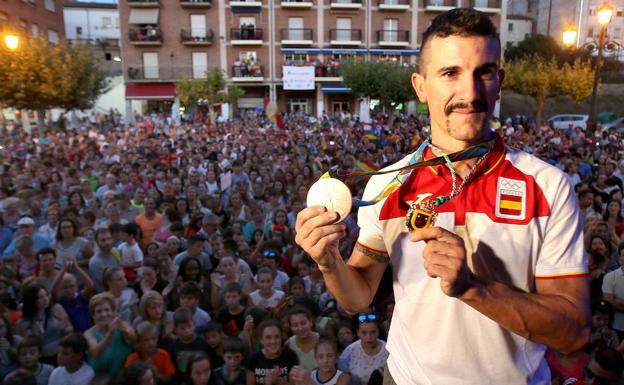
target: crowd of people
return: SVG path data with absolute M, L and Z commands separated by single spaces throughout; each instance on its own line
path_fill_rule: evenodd
M 285 129 L 280 129 L 260 114 L 214 123 L 201 117 L 176 125 L 161 113 L 140 117 L 135 126 L 121 125 L 114 116 L 88 120 L 80 130 L 51 131 L 30 135 L 18 129 L 0 133 L 0 212 L 0 383 L 11 384 L 234 384 L 381 384 L 387 353 L 384 340 L 392 318 L 391 273 L 366 313 L 348 316 L 326 289 L 318 267 L 293 241 L 297 213 L 306 205 L 307 190 L 330 166 L 352 171 L 381 168 L 414 151 L 428 134 L 427 118 L 399 115 L 384 127 L 382 114 L 372 126 L 360 122 L 357 115 L 316 119 L 303 115 L 284 115 Z M 582 129 L 555 130 L 543 124 L 536 128 L 518 116 L 492 125 L 509 146 L 521 148 L 566 171 L 575 185 L 584 221 L 586 246 L 589 255 L 593 313 L 591 342 L 583 351 L 571 352 L 547 351 L 553 384 L 563 384 L 601 370 L 620 377 L 624 342 L 624 228 L 622 205 L 624 177 L 624 142 L 617 131 L 600 129 L 590 138 Z M 358 237 L 357 209 L 345 221 L 349 230 L 340 245 L 343 256 L 348 256 Z M 359 197 L 366 181 L 354 179 L 349 186 Z M 600 368 L 587 366 L 592 356 Z

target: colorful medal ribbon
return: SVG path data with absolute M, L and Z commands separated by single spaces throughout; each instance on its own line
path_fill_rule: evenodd
M 348 179 L 391 173 L 398 173 L 386 186 L 379 194 L 370 200 L 364 200 L 353 198 L 353 205 L 357 207 L 361 207 L 373 205 L 387 197 L 399 188 L 411 174 L 412 171 L 418 168 L 447 164 L 470 159 L 487 155 L 495 145 L 496 137 L 485 142 L 470 147 L 464 150 L 426 160 L 420 161 L 425 149 L 429 146 L 429 138 L 424 141 L 410 160 L 408 165 L 396 169 L 381 171 L 357 171 L 351 172 L 344 170 L 339 170 L 337 166 L 328 170 L 321 178 L 335 178 L 344 181 Z

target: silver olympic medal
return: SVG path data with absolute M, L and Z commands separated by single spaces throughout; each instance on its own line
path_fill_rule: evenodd
M 307 195 L 307 207 L 316 206 L 322 206 L 326 207 L 328 211 L 335 211 L 339 213 L 340 217 L 338 222 L 344 220 L 351 210 L 352 204 L 352 196 L 348 187 L 340 180 L 333 178 L 323 178 L 325 179 L 320 179 L 311 186 Z

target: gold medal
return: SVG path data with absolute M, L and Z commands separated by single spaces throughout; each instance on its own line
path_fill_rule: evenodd
M 432 200 L 411 204 L 406 216 L 406 225 L 409 231 L 413 231 L 422 230 L 434 226 L 438 214 L 435 211 L 435 207 Z

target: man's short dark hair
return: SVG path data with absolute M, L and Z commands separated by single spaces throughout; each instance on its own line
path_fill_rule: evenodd
M 462 36 L 460 37 L 480 36 L 493 38 L 500 42 L 499 35 L 490 17 L 484 13 L 471 8 L 456 8 L 441 14 L 434 18 L 430 25 L 423 34 L 421 43 L 419 64 L 421 73 L 423 70 L 423 60 L 425 48 L 429 40 L 435 37 Z
M 82 353 L 82 359 L 86 361 L 87 350 L 88 352 L 88 346 L 87 342 L 85 338 L 82 334 L 76 333 L 72 333 L 65 337 L 60 341 L 59 346 L 63 348 L 70 349 L 75 353 Z
M 36 252 L 36 259 L 38 260 L 43 256 L 48 254 L 52 254 L 56 259 L 57 253 L 56 255 L 56 250 L 53 248 L 47 247 L 45 247 Z
M 189 297 L 191 296 L 197 299 L 199 299 L 201 295 L 201 290 L 198 285 L 194 282 L 185 282 L 180 289 L 180 297 Z
M 237 282 L 231 282 L 226 285 L 224 290 L 224 294 L 230 292 L 235 292 L 239 294 L 241 294 L 242 290 L 240 284 Z
M 240 353 L 244 355 L 246 350 L 245 342 L 237 338 L 228 338 L 223 342 L 224 353 Z
M 200 243 L 201 241 L 201 243 L 205 242 L 205 237 L 200 234 L 195 234 L 188 239 L 188 244 L 189 246 L 193 244 Z
M 98 228 L 96 231 L 95 235 L 95 239 L 97 243 L 101 235 L 106 234 L 107 234 L 111 235 L 111 231 L 107 228 Z

